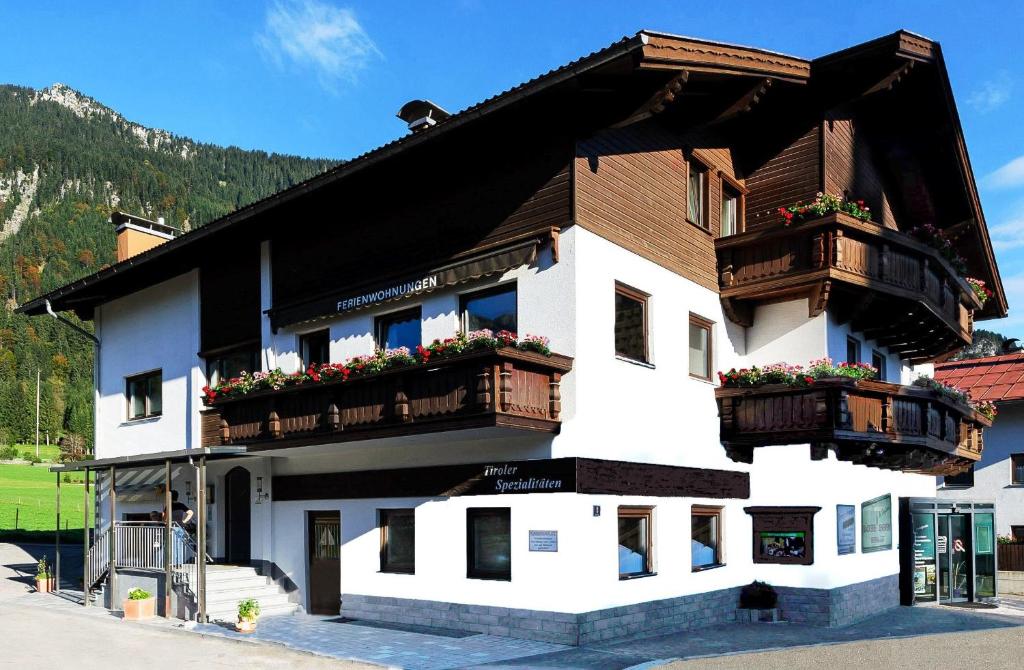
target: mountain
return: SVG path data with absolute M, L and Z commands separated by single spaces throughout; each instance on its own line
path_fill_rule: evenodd
M 0 446 L 29 439 L 34 431 L 37 369 L 42 380 L 40 426 L 53 440 L 68 433 L 92 440 L 92 349 L 88 342 L 49 319 L 30 319 L 13 313 L 14 308 L 28 299 L 114 263 L 115 235 L 109 217 L 113 208 L 153 218 L 163 216 L 167 223 L 187 231 L 328 169 L 338 162 L 209 145 L 126 120 L 120 113 L 60 83 L 42 90 L 0 84 L 0 377 Z

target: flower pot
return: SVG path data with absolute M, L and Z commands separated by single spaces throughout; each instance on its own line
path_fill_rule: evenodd
M 127 599 L 123 601 L 124 620 L 135 621 L 146 620 L 155 617 L 155 597 L 151 597 L 146 599 L 138 600 Z
M 51 592 L 52 588 L 52 578 L 46 577 L 42 578 L 38 576 L 35 581 L 36 587 L 36 591 L 40 593 L 47 593 Z
M 256 629 L 256 620 L 245 620 L 239 619 L 236 625 L 236 631 L 242 633 L 253 633 Z

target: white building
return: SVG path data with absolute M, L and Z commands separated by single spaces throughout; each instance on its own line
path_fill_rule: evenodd
M 911 365 L 931 360 L 969 342 L 972 319 L 1001 316 L 1006 307 L 937 44 L 903 31 L 814 61 L 652 32 L 643 32 L 455 115 L 420 100 L 402 109 L 415 131 L 406 137 L 23 306 L 25 314 L 72 310 L 94 323 L 97 340 L 95 460 L 78 465 L 98 472 L 98 525 L 90 583 L 106 579 L 109 594 L 147 577 L 171 576 L 178 610 L 230 619 L 238 589 L 207 588 L 234 565 L 252 566 L 271 612 L 292 609 L 578 644 L 734 620 L 740 587 L 758 579 L 774 584 L 787 619 L 838 626 L 899 604 L 898 499 L 934 496 L 934 474 L 960 471 L 979 457 L 983 418 L 926 390 L 905 386 Z M 159 488 L 168 473 L 181 502 L 198 514 L 197 538 L 212 564 L 188 573 L 189 549 L 127 561 L 124 548 L 166 503 Z M 491 346 L 361 374 L 353 357 L 486 329 L 547 337 L 552 353 Z M 881 381 L 832 379 L 728 389 L 715 371 L 825 358 L 880 367 Z M 957 225 L 968 269 L 996 290 L 984 309 L 952 264 L 908 232 L 927 217 L 941 228 Z M 831 212 L 785 226 L 777 208 L 814 198 L 821 191 L 867 200 L 874 220 Z M 246 370 L 292 374 L 327 361 L 339 367 L 276 390 L 217 392 L 218 385 Z M 119 235 L 149 235 L 147 221 L 118 214 Z M 112 516 L 120 530 L 112 557 L 105 534 Z M 889 125 L 914 115 L 917 132 Z M 346 364 L 352 378 L 326 382 Z

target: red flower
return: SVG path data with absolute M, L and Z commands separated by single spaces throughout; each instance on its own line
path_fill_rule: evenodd
M 814 381 L 813 377 L 807 376 L 805 376 L 804 381 L 808 384 L 814 383 L 812 382 Z

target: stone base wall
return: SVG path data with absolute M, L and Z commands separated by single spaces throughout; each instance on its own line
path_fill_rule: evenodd
M 790 622 L 822 626 L 845 626 L 900 605 L 899 575 L 892 575 L 829 590 L 825 589 L 787 587 L 776 587 L 779 597 L 778 606 L 781 610 L 783 619 Z
M 534 640 L 574 646 L 677 632 L 712 625 L 735 622 L 740 591 L 738 587 L 579 613 L 544 611 L 343 593 L 341 615 L 355 619 L 417 625 Z M 783 620 L 818 626 L 844 626 L 899 605 L 898 575 L 894 575 L 834 589 L 777 587 Z

